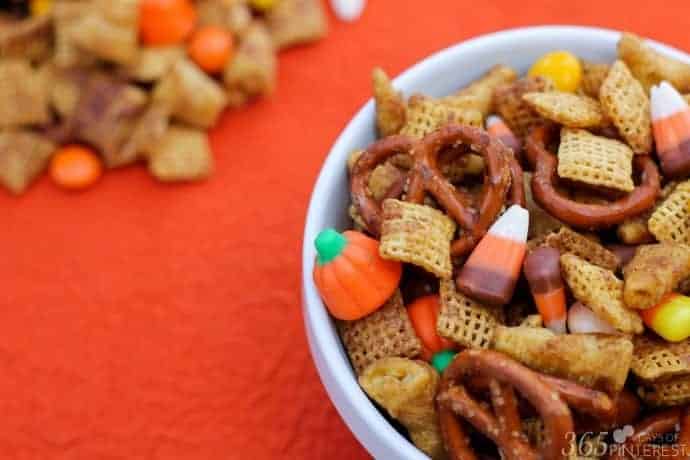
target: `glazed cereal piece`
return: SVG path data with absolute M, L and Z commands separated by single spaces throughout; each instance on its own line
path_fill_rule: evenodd
M 48 123 L 50 119 L 47 80 L 43 74 L 35 71 L 27 60 L 12 59 L 0 60 L 0 128 L 16 127 L 26 125 L 40 125 Z
M 413 443 L 433 460 L 441 460 L 446 458 L 445 451 L 439 425 L 435 402 L 439 381 L 438 373 L 428 363 L 401 358 L 392 357 L 379 360 L 367 367 L 359 378 L 359 383 L 367 394 L 406 428 Z
M 357 149 L 357 150 L 352 151 L 348 157 L 347 161 L 347 165 L 348 173 L 351 174 L 355 164 L 364 152 L 365 151 L 361 149 Z
M 690 374 L 690 339 L 677 343 L 670 343 L 655 336 L 647 335 L 642 335 L 634 337 L 634 350 L 631 371 L 641 380 L 648 382 L 667 380 L 673 377 Z
M 616 270 L 620 263 L 618 257 L 613 253 L 597 242 L 571 229 L 563 226 L 558 232 L 548 235 L 545 241 L 546 245 L 559 250 L 562 254 L 571 253 L 579 257 L 592 264 L 611 271 Z
M 450 255 L 450 243 L 453 237 L 456 226 L 455 222 L 443 213 L 428 206 L 405 202 L 394 199 L 386 199 L 383 203 L 383 218 L 381 236 L 380 254 L 384 259 L 395 260 L 412 264 L 420 267 L 442 279 L 449 279 L 452 275 L 452 265 Z
M 380 138 L 399 133 L 405 123 L 406 109 L 406 103 L 401 93 L 395 90 L 389 78 L 382 69 L 376 68 L 372 71 L 373 89 L 374 98 L 376 103 L 376 118 L 378 131 Z
M 635 245 L 653 242 L 655 239 L 649 230 L 647 222 L 652 213 L 645 213 L 645 214 L 626 220 L 617 227 L 616 233 L 621 242 L 628 245 Z
M 493 67 L 481 77 L 468 85 L 454 94 L 443 99 L 449 106 L 458 109 L 472 109 L 480 111 L 484 119 L 493 111 L 493 96 L 494 92 L 499 86 L 512 83 L 517 79 L 517 73 L 513 68 L 500 64 Z
M 456 123 L 478 127 L 482 127 L 483 121 L 480 111 L 473 109 L 455 109 L 450 107 L 439 100 L 420 95 L 414 95 L 409 99 L 406 112 L 406 121 L 400 133 L 414 138 L 419 139 L 450 123 Z
M 586 61 L 582 61 L 583 74 L 580 88 L 584 94 L 598 100 L 600 88 L 610 69 L 610 64 L 590 62 L 585 60 Z
M 545 328 L 519 327 L 510 328 L 498 326 L 494 341 L 494 349 L 510 356 L 528 366 L 540 372 L 574 381 L 582 385 L 612 394 L 619 392 L 623 387 L 629 371 L 633 354 L 633 345 L 631 341 L 623 337 L 585 334 L 573 334 L 557 335 Z
M 173 67 L 176 62 L 185 57 L 185 50 L 181 47 L 175 46 L 159 47 L 143 47 L 138 54 L 136 59 L 132 64 L 122 67 L 120 70 L 124 77 L 143 83 L 149 83 L 157 81 L 165 76 Z
M 173 67 L 172 72 L 159 82 L 154 91 L 154 100 L 171 108 L 172 117 L 198 128 L 207 129 L 214 125 L 227 103 L 227 99 L 222 87 L 188 59 L 177 60 Z
M 160 141 L 151 150 L 148 157 L 148 168 L 152 176 L 164 182 L 185 181 L 197 181 L 209 177 L 213 169 L 213 159 L 206 133 L 202 131 L 186 127 L 173 125 L 167 131 Z
M 639 37 L 630 33 L 624 33 L 618 44 L 618 57 L 627 64 L 635 78 L 640 81 L 645 90 L 649 90 L 651 86 L 659 83 L 663 80 L 667 80 L 680 91 L 686 92 L 690 90 L 690 64 L 671 58 L 652 49 Z
M 91 3 L 78 0 L 62 0 L 53 4 L 53 11 L 55 38 L 55 44 L 54 61 L 57 66 L 65 68 L 74 67 L 85 67 L 93 64 L 96 60 L 94 56 L 78 47 L 74 39 L 74 34 L 80 22 L 86 15 L 90 14 L 92 7 Z
M 557 170 L 559 177 L 587 184 L 596 187 L 603 187 L 630 193 L 635 187 L 632 177 L 632 167 L 633 151 L 625 144 L 615 140 L 593 135 L 587 131 L 578 129 L 565 128 L 561 129 L 561 139 L 558 151 L 558 166 Z
M 422 351 L 421 343 L 416 335 L 399 291 L 397 289 L 393 296 L 388 300 L 384 306 L 365 317 L 354 321 L 338 321 L 338 331 L 355 370 L 358 375 L 362 373 L 366 367 L 378 360 L 389 357 L 416 358 Z
M 232 107 L 240 106 L 246 103 L 252 98 L 272 93 L 275 87 L 277 75 L 277 65 L 276 52 L 267 29 L 262 23 L 254 22 L 247 30 L 240 43 L 233 58 L 228 64 L 224 72 L 223 79 L 227 90 L 228 104 Z
M 532 108 L 544 118 L 570 128 L 593 128 L 602 126 L 605 122 L 605 118 L 600 105 L 598 101 L 588 96 L 584 96 L 563 92 L 554 91 L 550 92 L 543 92 L 527 93 L 523 95 L 523 100 L 527 102 Z
M 623 61 L 618 60 L 612 66 L 601 87 L 599 97 L 603 110 L 607 117 L 611 119 L 621 135 L 636 154 L 645 154 L 650 152 L 652 147 L 652 133 L 650 107 L 650 103 L 647 93 L 639 82 L 635 79 L 626 65 Z
M 665 243 L 677 243 L 690 245 L 690 211 L 688 208 L 688 202 L 690 202 L 690 180 L 680 183 L 666 199 L 659 205 L 650 218 L 648 222 L 649 229 L 658 241 Z
M 130 64 L 136 60 L 139 49 L 138 40 L 138 22 L 139 0 L 93 0 L 92 7 L 75 25 L 71 35 L 73 42 L 80 48 L 101 59 L 123 65 Z
M 39 62 L 49 58 L 52 52 L 53 30 L 53 22 L 51 16 L 45 15 L 46 16 L 32 17 L 17 21 L 0 22 L 0 59 L 13 58 L 27 59 L 33 62 Z
M 651 308 L 660 302 L 664 296 L 674 291 L 682 281 L 690 277 L 690 246 L 670 243 L 640 246 L 632 260 L 627 264 L 624 270 L 625 285 L 624 290 L 624 302 L 628 308 L 642 309 Z
M 128 153 L 122 151 L 122 147 L 129 139 L 138 116 L 145 110 L 148 99 L 148 95 L 140 87 L 125 84 L 107 76 L 99 74 L 93 74 L 81 87 L 79 102 L 74 110 L 71 118 L 65 123 L 72 128 L 74 138 L 96 147 L 103 157 L 106 166 L 110 168 L 124 166 L 132 163 L 138 159 L 138 152 Z
M 266 19 L 275 49 L 279 50 L 291 46 L 317 41 L 326 35 L 328 27 L 323 9 L 319 0 L 281 0 L 267 12 Z
M 543 321 L 543 317 L 539 314 L 532 314 L 534 315 L 529 315 L 523 319 L 519 326 L 521 327 L 538 328 L 544 328 Z
M 198 18 L 197 22 L 199 26 L 215 26 L 224 27 L 230 30 L 235 36 L 240 37 L 244 35 L 252 20 L 252 13 L 250 8 L 246 1 L 242 0 L 197 0 L 196 7 Z
M 440 288 L 441 307 L 437 324 L 437 331 L 440 336 L 453 341 L 466 348 L 479 349 L 486 349 L 490 347 L 493 341 L 495 330 L 497 325 L 496 308 L 485 306 L 468 298 L 456 290 L 453 280 L 441 280 Z
M 531 172 L 524 172 L 525 195 L 526 207 L 530 216 L 530 225 L 528 237 L 534 244 L 535 239 L 545 236 L 561 228 L 565 224 L 549 214 L 544 210 L 534 201 L 531 188 L 528 184 L 531 184 L 532 176 Z
M 150 104 L 148 108 L 144 111 L 134 123 L 133 128 L 129 137 L 125 142 L 120 151 L 118 157 L 127 161 L 133 158 L 138 159 L 140 155 L 146 156 L 155 149 L 157 144 L 162 140 L 168 129 L 170 122 L 170 112 L 168 107 L 162 106 L 155 104 Z
M 19 131 L 9 130 L 0 132 L 0 184 L 12 193 L 18 195 L 23 193 L 33 181 L 46 168 L 55 148 L 54 144 L 38 134 L 28 131 Z
M 389 194 L 392 187 L 397 187 L 401 192 L 402 190 L 405 177 L 400 170 L 389 162 L 378 165 L 370 174 L 368 184 L 368 188 L 371 195 L 375 200 L 380 201 L 384 199 Z
M 495 110 L 503 119 L 516 136 L 522 139 L 527 135 L 533 126 L 543 123 L 543 120 L 535 110 L 521 98 L 524 94 L 531 93 L 548 91 L 552 90 L 552 84 L 544 78 L 538 77 L 525 77 L 512 83 L 499 86 L 494 93 L 493 102 Z
M 613 272 L 589 263 L 583 259 L 573 254 L 566 254 L 561 256 L 561 265 L 564 277 L 575 298 L 592 309 L 595 314 L 618 330 L 625 333 L 639 334 L 643 332 L 642 320 L 635 311 L 627 309 L 623 302 L 623 282 L 617 278 Z
M 690 376 L 684 375 L 668 380 L 646 384 L 644 382 L 638 387 L 637 392 L 645 404 L 654 407 L 664 407 L 684 405 L 690 402 Z

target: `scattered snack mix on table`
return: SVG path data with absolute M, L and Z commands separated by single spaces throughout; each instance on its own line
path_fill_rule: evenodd
M 683 95 L 690 92 L 690 66 L 660 53 L 637 36 L 626 33 L 619 38 L 617 59 L 612 62 L 585 61 L 563 49 L 537 59 L 524 77 L 506 65 L 489 62 L 482 77 L 448 96 L 403 95 L 380 67 L 372 72 L 378 139 L 370 145 L 362 145 L 348 158 L 351 204 L 347 210 L 357 231 L 325 230 L 316 240 L 315 283 L 333 317 L 363 391 L 403 427 L 399 430 L 432 459 L 607 459 L 660 458 L 674 449 L 690 449 L 690 296 L 690 223 L 690 111 Z M 322 271 L 346 262 L 349 235 L 356 235 L 361 258 L 327 280 Z M 645 449 L 646 455 L 620 453 L 620 448 Z M 324 244 L 324 234 L 338 243 Z M 603 455 L 592 455 L 592 445 Z
M 284 48 L 320 40 L 327 33 L 327 21 L 320 0 L 280 0 L 276 1 L 222 0 L 14 0 L 0 4 L 0 184 L 13 194 L 21 194 L 51 164 L 50 176 L 60 188 L 79 190 L 93 186 L 103 170 L 145 162 L 152 176 L 162 181 L 201 181 L 211 176 L 214 162 L 205 131 L 214 126 L 224 109 L 239 107 L 258 97 L 268 96 L 276 89 L 277 53 Z M 51 161 L 64 148 L 89 150 L 94 158 L 71 154 Z

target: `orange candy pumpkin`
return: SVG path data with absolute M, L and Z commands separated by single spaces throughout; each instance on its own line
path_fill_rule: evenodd
M 429 295 L 417 299 L 413 303 L 408 306 L 408 315 L 412 323 L 414 329 L 423 346 L 422 351 L 422 358 L 428 361 L 432 359 L 433 355 L 444 350 L 452 350 L 456 348 L 454 342 L 439 336 L 437 330 L 437 321 L 440 309 L 440 299 L 438 295 Z
M 325 304 L 331 314 L 340 320 L 357 320 L 373 312 L 383 305 L 393 294 L 398 287 L 402 272 L 401 262 L 385 260 L 379 256 L 379 242 L 359 232 L 353 231 L 338 232 L 332 229 L 326 229 L 319 234 L 316 239 L 317 258 L 313 272 L 314 281 Z

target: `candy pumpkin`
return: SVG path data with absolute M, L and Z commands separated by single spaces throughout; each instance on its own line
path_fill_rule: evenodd
M 317 256 L 313 272 L 314 281 L 325 304 L 332 315 L 340 320 L 354 320 L 359 319 L 373 312 L 383 305 L 393 294 L 397 288 L 401 277 L 402 265 L 396 261 L 385 260 L 379 256 L 379 242 L 359 232 L 353 231 L 338 232 L 332 229 L 326 229 L 319 234 L 315 241 Z
M 440 300 L 438 295 L 429 295 L 416 299 L 408 308 L 408 315 L 412 323 L 414 329 L 423 346 L 422 353 L 422 358 L 429 362 L 436 353 L 446 350 L 451 350 L 455 348 L 454 342 L 439 336 L 437 330 L 437 322 L 440 309 Z

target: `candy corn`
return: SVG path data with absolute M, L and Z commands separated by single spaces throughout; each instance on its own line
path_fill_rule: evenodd
M 664 80 L 657 86 L 651 87 L 651 113 L 653 125 L 653 132 L 657 151 L 664 174 L 669 177 L 685 176 L 690 172 L 690 109 L 687 103 L 674 87 Z
M 618 333 L 614 327 L 602 319 L 589 308 L 580 302 L 577 302 L 572 305 L 568 311 L 567 319 L 568 331 L 571 333 L 593 333 L 614 334 Z
M 526 243 L 529 224 L 529 212 L 518 205 L 513 205 L 493 224 L 474 250 L 461 270 L 456 280 L 458 289 L 467 295 L 479 301 L 495 305 L 504 305 L 510 301 L 520 274 L 526 251 Z
M 645 324 L 662 337 L 668 341 L 673 342 L 679 342 L 690 337 L 690 298 L 679 294 L 672 293 L 667 296 L 658 304 L 650 309 L 642 310 L 640 313 Z
M 490 115 L 486 121 L 486 127 L 489 134 L 499 139 L 504 145 L 513 150 L 514 154 L 517 155 L 521 148 L 521 144 L 519 140 L 510 129 L 504 121 L 503 119 L 496 115 Z
M 422 358 L 428 361 L 432 359 L 433 355 L 444 350 L 450 350 L 455 348 L 454 342 L 439 336 L 437 330 L 437 322 L 440 309 L 440 300 L 438 295 L 428 295 L 418 299 L 408 306 L 407 311 L 409 317 L 416 334 L 422 343 Z
M 560 269 L 560 254 L 557 249 L 549 247 L 540 247 L 530 252 L 525 259 L 524 266 L 524 273 L 527 279 L 538 310 L 546 327 L 558 334 L 566 333 L 566 301 L 564 287 Z

